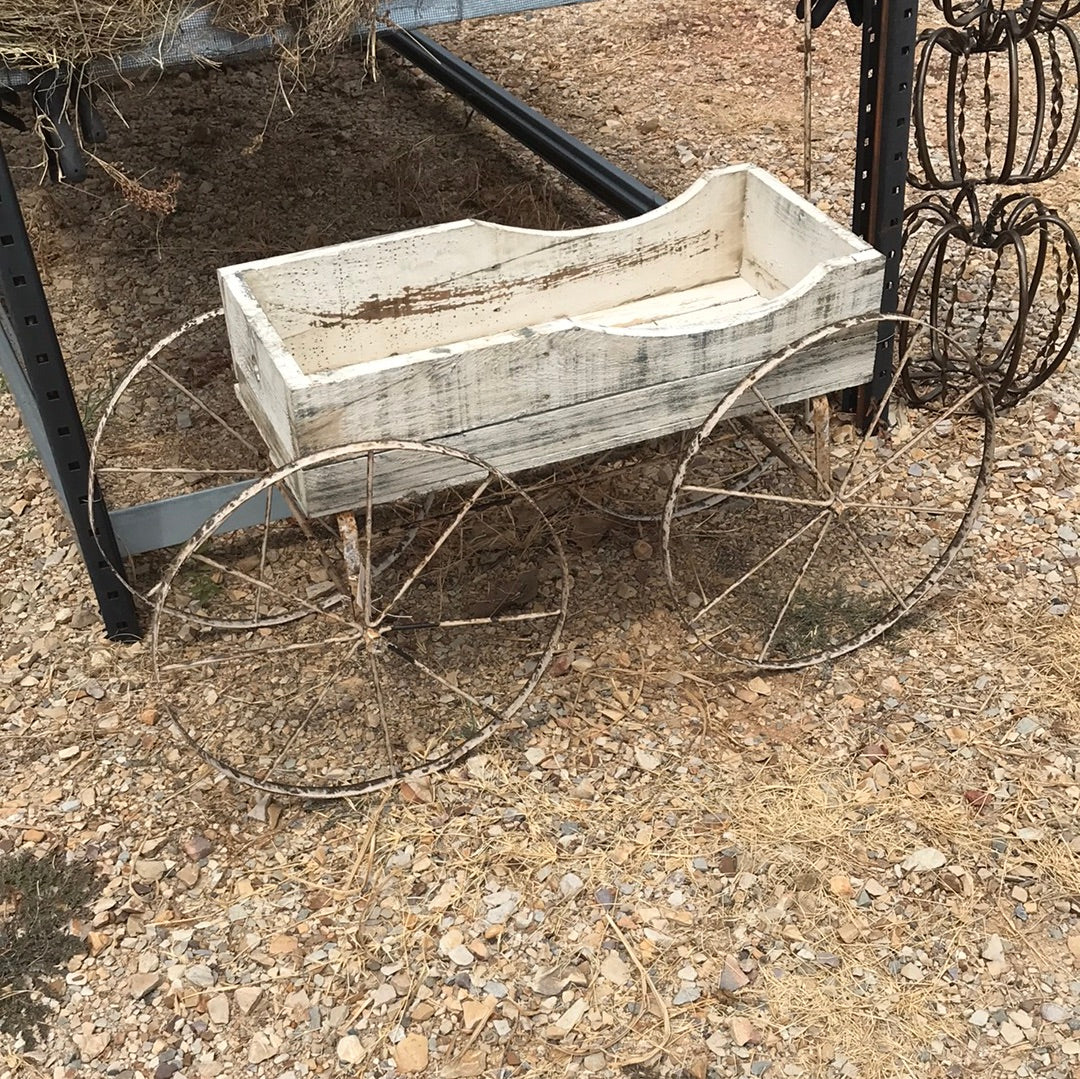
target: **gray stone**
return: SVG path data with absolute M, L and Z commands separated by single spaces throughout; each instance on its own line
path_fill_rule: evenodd
M 204 964 L 195 964 L 187 969 L 185 975 L 187 979 L 191 984 L 201 988 L 209 988 L 215 984 L 215 976 L 210 967 Z
M 932 847 L 925 847 L 913 852 L 905 858 L 901 865 L 904 872 L 927 872 L 940 868 L 946 864 L 947 858 L 943 852 Z
M 576 873 L 569 872 L 562 877 L 559 883 L 559 890 L 561 895 L 565 898 L 569 898 L 576 894 L 582 889 L 584 882 Z
M 1058 1024 L 1066 1022 L 1072 1017 L 1072 1010 L 1055 1003 L 1050 1002 L 1043 1004 L 1040 1008 L 1040 1014 L 1043 1019 L 1049 1023 Z

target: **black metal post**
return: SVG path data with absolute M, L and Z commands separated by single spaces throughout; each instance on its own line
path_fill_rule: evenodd
M 0 295 L 6 308 L 15 340 L 11 343 L 36 412 L 35 422 L 27 425 L 32 434 L 40 436 L 36 447 L 54 481 L 59 484 L 57 492 L 88 570 L 109 639 L 133 639 L 141 635 L 133 599 L 119 574 L 122 562 L 101 492 L 95 492 L 94 523 L 91 527 L 88 498 L 89 455 L 87 441 L 2 145 L 0 145 Z
M 857 134 L 853 216 L 853 230 L 885 255 L 886 263 L 881 311 L 886 314 L 896 312 L 898 303 L 902 234 L 918 9 L 918 0 L 871 0 L 864 8 L 860 95 Z M 856 400 L 844 404 L 864 416 L 870 413 L 885 393 L 892 378 L 895 324 L 886 322 L 880 327 L 872 381 L 858 391 Z
M 621 216 L 634 217 L 663 205 L 667 200 L 534 110 L 508 91 L 423 34 L 413 31 L 386 30 L 380 33 L 379 38 L 427 74 Z

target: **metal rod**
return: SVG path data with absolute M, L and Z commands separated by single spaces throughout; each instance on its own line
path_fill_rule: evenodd
M 29 391 L 29 406 L 36 415 L 27 427 L 54 483 L 87 569 L 105 625 L 106 635 L 113 640 L 134 640 L 141 635 L 133 599 L 123 581 L 121 557 L 100 491 L 95 491 L 94 525 L 90 520 L 87 484 L 89 453 L 85 433 L 2 145 L 0 145 L 0 294 L 7 309 L 14 340 L 11 344 Z
M 606 159 L 487 77 L 425 35 L 415 31 L 385 30 L 378 37 L 401 55 L 557 169 L 607 206 L 624 217 L 634 217 L 662 206 L 667 200 Z

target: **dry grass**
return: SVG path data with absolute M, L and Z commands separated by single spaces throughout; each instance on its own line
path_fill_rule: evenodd
M 171 0 L 7 0 L 0 7 L 0 60 L 12 67 L 53 67 L 60 63 L 78 64 L 113 56 L 174 31 L 184 6 Z M 223 28 L 250 34 L 272 33 L 287 24 L 299 30 L 303 49 L 312 51 L 336 47 L 346 39 L 358 23 L 374 24 L 375 7 L 371 0 L 227 0 L 219 6 L 217 24 Z
M 1041 709 L 1054 713 L 1056 722 L 1062 728 L 1061 734 L 1080 732 L 1080 620 L 1074 610 L 1062 617 L 1047 616 L 1026 627 L 1014 644 L 1017 658 L 1037 674 L 1036 697 Z

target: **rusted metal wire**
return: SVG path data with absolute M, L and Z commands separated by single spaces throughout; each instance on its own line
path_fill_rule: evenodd
M 1080 0 L 1025 0 L 1014 8 L 1007 8 L 991 0 L 933 0 L 934 5 L 942 14 L 949 26 L 965 31 L 977 41 L 988 46 L 995 44 L 1007 33 L 1017 40 L 1037 30 L 1052 27 L 1080 12 Z
M 904 314 L 925 320 L 933 329 L 903 372 L 903 389 L 911 404 L 926 405 L 962 392 L 971 379 L 970 352 L 990 387 L 997 407 L 1011 407 L 1051 376 L 1065 361 L 1080 332 L 1080 240 L 1062 217 L 1031 194 L 998 195 L 983 219 L 973 189 L 965 188 L 950 201 L 938 196 L 916 204 L 907 210 L 904 241 L 909 257 Z M 903 353 L 913 333 L 909 324 L 899 329 L 899 349 Z M 964 345 L 965 355 L 957 354 L 957 341 Z
M 907 181 L 921 190 L 951 190 L 970 184 L 1017 185 L 1041 182 L 1063 169 L 1080 133 L 1080 43 L 1073 28 L 1056 17 L 1030 20 L 1016 12 L 986 11 L 964 24 L 959 12 L 977 5 L 952 5 L 943 0 L 951 24 L 923 36 L 913 91 L 913 153 Z M 1060 9 L 1080 10 L 1080 0 L 1072 0 Z

